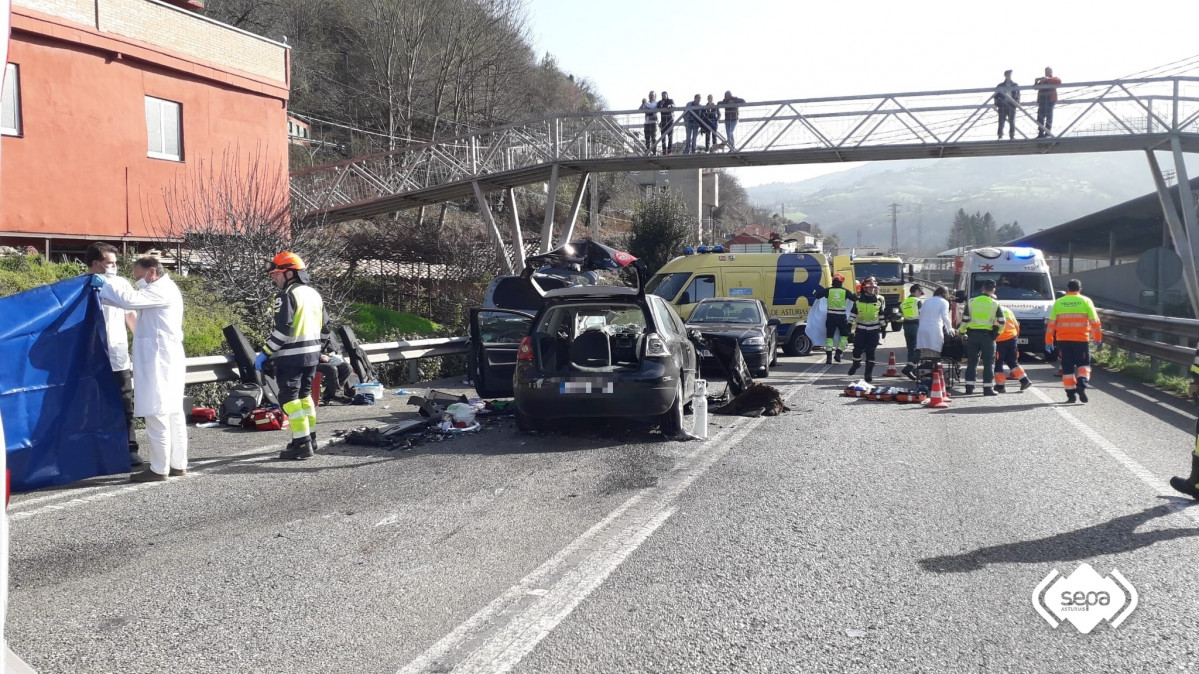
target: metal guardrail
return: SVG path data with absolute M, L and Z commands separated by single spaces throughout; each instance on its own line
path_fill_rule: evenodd
M 1148 356 L 1152 359 L 1174 363 L 1189 369 L 1194 360 L 1195 348 L 1190 345 L 1199 339 L 1199 320 L 1140 314 L 1101 309 L 1097 311 L 1103 325 L 1104 341 L 1112 346 Z M 1145 336 L 1139 333 L 1155 333 L 1172 338 L 1177 344 Z
M 402 342 L 395 341 L 360 345 L 372 363 L 409 361 L 413 366 L 420 359 L 453 355 L 461 355 L 466 353 L 467 337 L 425 339 Z M 186 384 L 196 384 L 234 380 L 238 378 L 237 367 L 233 355 L 188 358 Z

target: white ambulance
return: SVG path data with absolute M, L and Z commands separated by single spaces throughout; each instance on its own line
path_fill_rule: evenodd
M 966 251 L 955 259 L 955 290 L 969 298 L 980 294 L 983 281 L 990 280 L 996 282 L 996 298 L 1014 313 L 1021 326 L 1018 341 L 1019 351 L 1043 355 L 1046 321 L 1056 298 L 1048 265 L 1039 249 L 1015 247 L 984 247 Z M 962 306 L 958 302 L 954 311 L 955 324 L 959 319 Z

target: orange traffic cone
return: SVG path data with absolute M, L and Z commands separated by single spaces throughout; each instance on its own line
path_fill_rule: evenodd
M 888 367 L 883 376 L 892 377 L 900 377 L 900 372 L 896 368 L 895 352 L 891 350 L 889 358 Z
M 949 407 L 945 393 L 945 389 L 941 367 L 939 364 L 933 372 L 933 382 L 931 392 L 929 397 L 925 404 L 926 407 L 940 409 Z

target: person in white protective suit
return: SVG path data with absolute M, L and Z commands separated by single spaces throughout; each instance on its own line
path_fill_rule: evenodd
M 923 356 L 927 358 L 939 358 L 944 344 L 945 335 L 955 335 L 950 316 L 950 305 L 947 298 L 948 292 L 944 286 L 938 286 L 934 292 L 933 297 L 925 300 L 919 311 L 919 328 L 917 333 L 916 348 L 921 351 Z
M 187 429 L 183 406 L 186 364 L 183 342 L 183 300 L 180 291 L 156 258 L 143 257 L 136 261 L 133 268 L 136 290 L 130 290 L 115 284 L 107 284 L 103 275 L 93 275 L 92 286 L 100 288 L 101 303 L 139 312 L 133 339 L 133 363 L 135 398 L 134 415 L 145 418 L 149 443 L 150 468 L 131 475 L 130 482 L 155 482 L 185 475 L 187 464 Z
M 129 353 L 127 330 L 132 331 L 136 330 L 136 312 L 126 311 L 114 306 L 102 306 L 103 311 L 110 364 L 121 391 L 122 402 L 125 412 L 131 467 L 143 465 L 136 438 L 134 406 L 133 377 Z M 90 274 L 104 274 L 108 284 L 125 286 L 127 290 L 133 290 L 128 281 L 118 275 L 117 266 L 118 249 L 110 244 L 98 242 L 90 245 L 85 254 L 84 262 Z

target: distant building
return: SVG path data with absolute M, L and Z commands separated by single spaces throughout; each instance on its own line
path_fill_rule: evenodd
M 288 139 L 290 144 L 304 147 L 308 147 L 312 145 L 311 134 L 311 124 L 291 116 L 287 116 L 288 134 Z
M 32 243 L 45 255 L 76 256 L 96 239 L 141 250 L 162 237 L 165 209 L 163 189 L 199 170 L 200 161 L 222 161 L 222 154 L 235 151 L 248 162 L 256 153 L 260 169 L 287 171 L 287 103 L 289 95 L 289 52 L 287 46 L 202 17 L 196 11 L 205 3 L 194 0 L 13 0 L 11 40 L 2 101 L 0 245 L 23 247 Z

